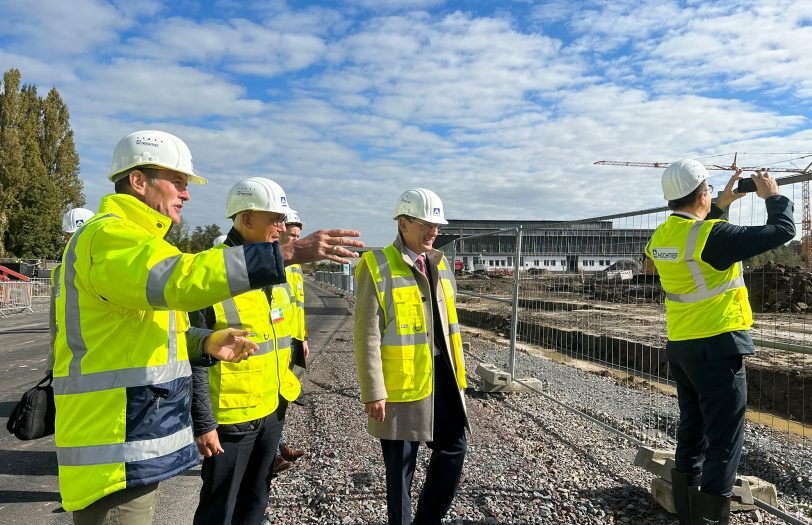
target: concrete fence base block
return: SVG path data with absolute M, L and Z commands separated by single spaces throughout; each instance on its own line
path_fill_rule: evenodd
M 671 481 L 671 471 L 674 467 L 674 450 L 669 450 L 640 447 L 635 457 L 634 464 L 657 476 L 651 481 L 651 493 L 656 502 L 669 512 L 674 513 L 674 508 Z M 731 511 L 738 512 L 751 511 L 755 509 L 754 498 L 773 506 L 778 506 L 777 490 L 774 485 L 754 476 L 738 476 L 735 483 L 731 500 Z
M 542 390 L 542 382 L 535 378 L 518 378 L 514 380 L 509 373 L 503 370 L 499 369 L 496 365 L 488 363 L 481 363 L 477 366 L 476 373 L 481 378 L 481 391 L 490 393 L 495 392 L 532 392 L 536 390 Z
M 635 457 L 634 464 L 666 481 L 670 484 L 671 480 L 671 471 L 674 467 L 674 459 L 675 451 L 667 449 L 656 449 L 645 447 L 640 447 Z
M 651 486 L 650 490 L 653 498 L 663 509 L 672 514 L 676 513 L 673 500 L 672 487 L 671 483 L 659 477 L 654 477 L 651 482 Z

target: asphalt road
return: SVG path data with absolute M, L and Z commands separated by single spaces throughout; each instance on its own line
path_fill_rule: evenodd
M 19 441 L 5 430 L 7 419 L 23 392 L 37 383 L 44 375 L 48 344 L 47 301 L 39 298 L 40 303 L 34 305 L 35 314 L 23 313 L 0 319 L 0 353 L 3 357 L 0 369 L 3 379 L 0 384 L 0 524 L 33 524 L 66 525 L 72 523 L 71 515 L 62 509 L 58 490 L 57 465 L 53 436 L 33 441 Z M 311 355 L 316 356 L 350 313 L 345 299 L 333 295 L 310 283 L 306 283 L 306 309 Z M 178 525 L 190 523 L 196 505 L 200 484 L 199 467 L 161 483 L 153 525 Z

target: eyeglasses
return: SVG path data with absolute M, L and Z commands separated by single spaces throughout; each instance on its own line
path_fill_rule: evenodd
M 709 185 L 708 183 L 706 190 L 704 191 L 709 194 L 712 194 L 714 189 L 713 185 Z
M 432 229 L 436 229 L 439 233 L 441 226 L 437 224 L 427 222 L 419 219 L 413 218 L 407 218 L 411 222 L 416 223 L 421 226 L 425 230 L 429 231 Z
M 284 226 L 286 223 L 286 218 L 287 218 L 286 214 L 268 214 L 268 220 L 271 225 L 276 226 Z M 249 213 L 255 210 L 247 210 Z

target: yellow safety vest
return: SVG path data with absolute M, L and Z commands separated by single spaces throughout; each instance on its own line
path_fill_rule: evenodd
M 381 250 L 370 251 L 363 254 L 362 263 L 355 271 L 359 272 L 363 263 L 369 268 L 383 315 L 385 328 L 381 336 L 381 351 L 382 367 L 388 402 L 408 402 L 423 399 L 432 393 L 432 353 L 428 335 L 422 296 L 411 268 L 404 262 L 402 254 L 395 246 L 391 245 Z M 440 282 L 449 323 L 448 334 L 451 345 L 450 349 L 458 387 L 463 390 L 467 385 L 460 330 L 455 305 L 456 283 L 444 256 L 438 266 Z
M 734 264 L 724 271 L 717 270 L 702 260 L 701 256 L 712 228 L 719 220 L 698 221 L 678 215 L 671 215 L 668 220 L 657 228 L 645 249 L 646 255 L 655 263 L 663 288 L 666 293 L 667 333 L 669 341 L 677 341 L 709 337 L 736 330 L 747 330 L 752 326 L 753 318 L 740 263 Z
M 292 307 L 293 322 L 292 333 L 293 338 L 302 341 L 306 340 L 307 334 L 305 322 L 304 303 L 304 276 L 300 264 L 293 264 L 285 267 L 287 283 L 290 292 Z
M 171 220 L 131 196 L 118 194 L 104 197 L 98 215 L 82 225 L 67 244 L 59 271 L 59 291 L 55 302 L 57 331 L 54 343 L 55 356 L 53 385 L 56 405 L 55 437 L 63 508 L 68 511 L 79 510 L 110 493 L 127 488 L 154 483 L 188 470 L 200 461 L 193 437 L 190 409 L 191 372 L 186 345 L 186 332 L 189 325 L 186 311 L 197 310 L 251 288 L 242 247 L 184 255 L 162 239 L 171 225 Z
M 253 290 L 214 305 L 215 319 L 214 329 L 219 330 L 228 327 L 239 328 L 254 333 L 248 337 L 259 344 L 259 350 L 249 358 L 238 363 L 220 362 L 208 369 L 210 393 L 214 417 L 219 424 L 232 424 L 255 420 L 266 416 L 277 410 L 280 394 L 289 401 L 295 400 L 300 394 L 301 386 L 298 379 L 289 369 L 292 321 L 289 296 L 283 285 L 272 287 L 273 302 L 269 304 L 265 290 Z

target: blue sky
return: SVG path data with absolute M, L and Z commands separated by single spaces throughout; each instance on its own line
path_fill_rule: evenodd
M 105 177 L 116 140 L 137 129 L 163 129 L 177 134 L 191 146 L 197 170 L 211 182 L 195 188 L 183 215 L 193 225 L 216 222 L 224 228 L 225 191 L 240 178 L 265 175 L 281 184 L 310 229 L 337 226 L 361 229 L 368 244 L 387 244 L 395 234 L 390 212 L 399 193 L 412 187 L 428 187 L 442 196 L 449 218 L 574 219 L 662 205 L 658 170 L 592 166 L 597 159 L 665 161 L 730 152 L 804 152 L 812 150 L 812 3 L 777 0 L 699 2 L 655 0 L 573 1 L 532 1 L 349 0 L 344 2 L 220 1 L 38 1 L 0 0 L 0 69 L 20 68 L 24 81 L 45 90 L 56 85 L 70 107 L 89 208 L 112 188 Z M 739 162 L 758 164 L 767 160 L 751 154 Z M 727 176 L 716 172 L 712 183 L 719 188 Z

